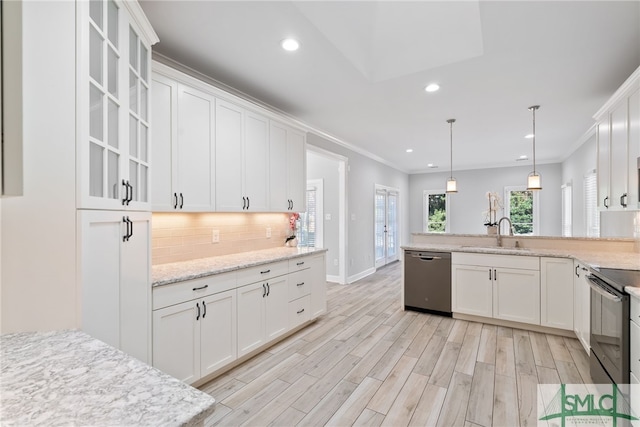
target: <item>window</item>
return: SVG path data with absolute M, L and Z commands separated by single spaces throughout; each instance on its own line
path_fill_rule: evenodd
M 538 192 L 529 190 L 524 187 L 505 187 L 505 215 L 511 220 L 513 231 L 515 235 L 538 235 L 538 216 L 539 206 L 538 199 Z
M 597 206 L 597 177 L 596 172 L 594 169 L 584 177 L 584 208 L 586 232 L 586 237 L 599 237 L 600 233 L 599 226 L 599 214 Z
M 299 246 L 308 247 L 322 247 L 323 243 L 323 232 L 322 228 L 323 222 L 322 202 L 323 196 L 323 189 L 322 180 L 309 180 L 306 195 L 306 204 L 307 208 L 306 212 L 300 213 L 300 228 L 298 231 L 298 236 Z
M 561 186 L 562 202 L 562 237 L 572 237 L 572 189 L 571 182 Z
M 423 232 L 440 232 L 444 233 L 449 231 L 449 223 L 447 219 L 449 216 L 449 201 L 444 190 L 425 190 L 423 194 Z

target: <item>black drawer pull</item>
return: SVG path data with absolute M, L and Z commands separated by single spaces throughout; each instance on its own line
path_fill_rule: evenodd
M 208 285 L 203 285 L 205 286 L 197 287 L 196 287 L 191 290 L 195 291 L 204 289 L 208 288 Z
M 295 264 L 298 266 L 304 265 L 304 261 L 303 262 L 299 262 Z
M 206 305 L 205 301 L 202 301 L 203 308 L 203 312 L 202 317 L 204 319 L 206 315 L 207 309 L 206 310 Z
M 266 295 L 266 288 L 265 284 L 262 284 L 263 290 L 263 297 L 262 295 L 263 299 Z
M 197 315 L 196 320 L 199 320 L 200 316 L 200 308 L 199 303 L 196 304 L 197 308 Z
M 260 271 L 260 274 L 265 274 L 270 273 L 271 270 L 269 268 L 268 270 L 262 271 Z
M 298 311 L 297 310 L 297 314 L 300 314 L 304 312 L 304 308 Z
M 306 283 L 304 282 L 300 282 L 302 283 L 298 283 L 297 286 L 300 287 L 298 286 L 302 286 Z

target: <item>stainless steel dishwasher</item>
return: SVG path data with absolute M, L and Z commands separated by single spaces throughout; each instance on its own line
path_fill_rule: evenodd
M 406 251 L 404 259 L 404 299 L 405 309 L 437 314 L 451 317 L 451 253 L 439 252 Z

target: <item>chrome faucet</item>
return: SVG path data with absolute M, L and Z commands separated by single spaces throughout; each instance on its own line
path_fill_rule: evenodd
M 514 235 L 513 230 L 512 222 L 511 222 L 510 218 L 506 217 L 499 218 L 501 219 L 498 221 L 497 230 L 497 236 L 496 234 L 497 240 L 497 246 L 500 247 L 502 246 L 502 237 L 500 233 L 502 220 L 503 221 L 504 220 L 508 221 L 509 225 L 509 235 L 512 236 Z

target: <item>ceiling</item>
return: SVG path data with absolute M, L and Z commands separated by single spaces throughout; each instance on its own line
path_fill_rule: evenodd
M 450 129 L 446 119 L 453 118 L 453 169 L 464 169 L 531 164 L 532 141 L 523 137 L 532 131 L 531 105 L 541 105 L 536 114 L 536 161 L 541 164 L 561 161 L 576 148 L 593 122 L 593 115 L 640 64 L 640 1 L 300 1 L 193 1 L 141 0 L 141 5 L 160 39 L 154 51 L 205 74 L 302 121 L 322 135 L 329 137 L 405 172 L 448 171 L 450 159 Z M 285 52 L 280 46 L 281 39 L 294 36 L 302 45 L 297 52 Z M 425 85 L 436 81 L 442 88 L 433 94 L 424 91 Z M 520 155 L 528 155 L 529 160 L 515 161 Z M 428 170 L 429 163 L 439 166 Z

